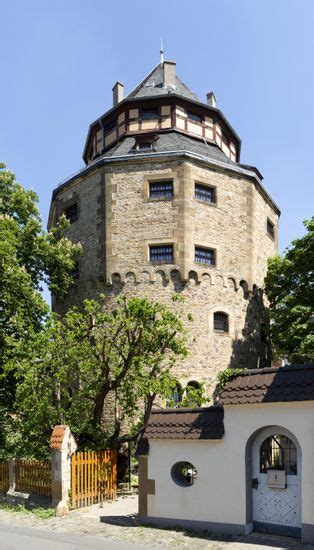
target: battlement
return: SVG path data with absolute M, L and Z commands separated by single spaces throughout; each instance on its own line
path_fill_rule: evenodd
M 215 273 L 205 269 L 191 270 L 188 275 L 188 280 L 185 279 L 179 269 L 162 268 L 154 268 L 141 271 L 137 270 L 122 272 L 115 272 L 110 274 L 109 279 L 111 285 L 121 284 L 122 285 L 138 284 L 145 283 L 150 284 L 159 283 L 166 284 L 173 282 L 174 284 L 181 283 L 188 286 L 203 285 L 220 287 L 232 289 L 235 291 L 242 289 L 244 294 L 255 292 L 258 287 L 254 284 L 249 287 L 248 282 L 231 274 L 227 275 L 215 270 Z

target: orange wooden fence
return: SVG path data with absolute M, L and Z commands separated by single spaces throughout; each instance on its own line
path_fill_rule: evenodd
M 52 482 L 51 477 L 51 462 L 49 461 L 28 460 L 24 459 L 17 459 L 15 466 L 15 486 L 17 491 L 28 493 L 32 493 L 45 496 L 51 496 L 51 486 Z
M 77 508 L 91 505 L 115 498 L 117 486 L 117 452 L 112 450 L 104 450 L 95 452 L 91 451 L 83 452 L 77 452 L 72 455 L 71 466 L 71 500 L 73 508 Z
M 5 494 L 9 489 L 9 463 L 7 462 L 0 462 L 0 493 Z

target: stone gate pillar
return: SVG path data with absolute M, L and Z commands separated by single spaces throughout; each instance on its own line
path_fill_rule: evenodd
M 54 427 L 50 440 L 51 456 L 52 478 L 52 505 L 56 507 L 56 515 L 64 515 L 68 513 L 69 493 L 71 486 L 71 457 L 77 447 L 75 440 L 68 426 L 59 425 Z

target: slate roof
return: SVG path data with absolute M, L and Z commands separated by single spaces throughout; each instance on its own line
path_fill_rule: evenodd
M 184 440 L 221 439 L 224 434 L 224 428 L 223 419 L 224 413 L 223 408 L 219 406 L 207 407 L 189 409 L 185 408 L 154 410 L 151 413 L 148 424 L 143 433 L 140 441 L 138 445 L 137 454 L 148 454 L 148 444 L 150 439 L 155 440 Z
M 165 95 L 169 93 L 175 93 L 177 94 L 195 101 L 199 101 L 198 96 L 193 92 L 176 76 L 176 82 L 175 86 L 165 86 L 163 79 L 163 64 L 160 63 L 137 85 L 135 89 L 130 92 L 126 98 L 127 99 L 131 98 L 152 97 L 161 95 Z
M 132 154 L 132 149 L 135 143 L 135 138 L 131 136 L 125 137 L 109 149 L 86 166 L 76 172 L 58 185 L 53 192 L 53 200 L 62 187 L 73 181 L 78 177 L 85 175 L 91 171 L 96 167 L 116 159 L 125 158 L 123 160 L 135 158 L 141 159 L 164 153 L 171 153 L 194 154 L 198 155 L 202 160 L 206 160 L 224 168 L 230 167 L 233 171 L 254 178 L 263 195 L 276 211 L 280 214 L 279 208 L 263 186 L 259 177 L 260 175 L 254 167 L 235 162 L 230 159 L 214 144 L 208 144 L 200 140 L 173 130 L 168 130 L 170 131 L 158 133 L 159 138 L 155 144 L 155 151 L 150 151 L 146 153 L 141 151 L 139 154 Z
M 171 151 L 187 151 L 208 157 L 210 159 L 223 162 L 230 165 L 239 167 L 240 165 L 230 159 L 215 145 L 205 143 L 205 142 L 172 130 L 168 132 L 158 134 L 158 139 L 155 143 L 154 148 L 156 153 Z M 135 137 L 126 137 L 120 142 L 108 150 L 101 157 L 97 157 L 97 160 L 104 157 L 116 157 L 128 154 L 132 155 L 132 149 L 135 143 Z M 152 155 L 155 151 L 150 151 L 149 154 Z M 137 157 L 135 153 L 133 157 Z
M 225 385 L 220 395 L 219 403 L 223 405 L 249 404 L 273 402 L 286 402 L 314 400 L 314 365 L 291 365 L 291 366 L 263 369 L 256 369 L 247 371 L 231 380 Z

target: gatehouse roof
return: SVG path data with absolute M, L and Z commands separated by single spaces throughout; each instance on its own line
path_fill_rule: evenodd
M 211 407 L 189 408 L 161 409 L 152 410 L 149 420 L 138 445 L 137 454 L 139 455 L 148 454 L 149 444 L 149 440 L 188 440 L 222 439 L 224 435 L 224 422 L 223 424 L 224 411 L 221 406 L 213 406 Z
M 246 370 L 242 373 L 231 380 L 226 384 L 220 394 L 219 402 L 223 405 L 232 405 L 262 403 L 304 401 L 314 400 L 314 364 L 308 364 L 306 365 L 290 365 L 282 367 Z

